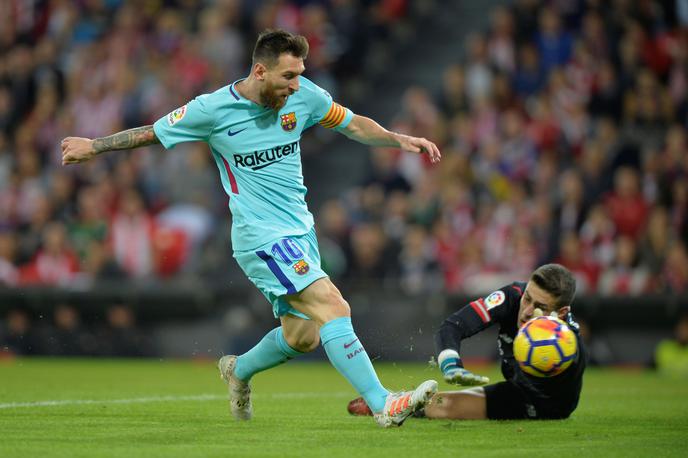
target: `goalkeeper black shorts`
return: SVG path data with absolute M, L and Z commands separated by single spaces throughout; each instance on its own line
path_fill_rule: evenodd
M 492 384 L 484 387 L 486 398 L 486 412 L 489 419 L 499 420 L 520 419 L 561 419 L 568 418 L 572 411 L 570 407 L 559 406 L 555 402 L 530 399 L 526 394 L 513 383 L 508 381 Z

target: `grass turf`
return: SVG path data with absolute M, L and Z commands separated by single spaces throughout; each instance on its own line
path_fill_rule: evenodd
M 140 360 L 19 359 L 0 362 L 0 457 L 173 457 L 246 457 L 261 456 L 330 457 L 553 456 L 688 456 L 688 385 L 685 380 L 664 378 L 652 372 L 625 370 L 587 370 L 580 407 L 569 420 L 555 421 L 470 422 L 411 419 L 400 429 L 382 430 L 369 418 L 350 417 L 345 410 L 347 401 L 356 395 L 347 383 L 327 363 L 291 363 L 256 376 L 253 382 L 255 416 L 250 423 L 238 423 L 229 417 L 224 387 L 212 362 Z M 407 388 L 425 379 L 437 377 L 438 372 L 423 365 L 376 364 L 382 381 L 392 389 Z M 500 378 L 495 368 L 485 371 L 496 380 Z M 452 388 L 441 383 L 440 389 Z

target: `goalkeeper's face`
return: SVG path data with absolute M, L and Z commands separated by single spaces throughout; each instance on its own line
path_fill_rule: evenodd
M 278 112 L 286 103 L 289 96 L 299 90 L 299 77 L 305 70 L 303 59 L 286 53 L 280 56 L 276 64 L 266 69 L 263 75 L 263 84 L 260 93 L 261 104 Z
M 569 310 L 569 307 L 558 308 L 556 298 L 547 292 L 539 287 L 534 283 L 529 281 L 523 294 L 520 301 L 518 320 L 518 326 L 519 328 L 528 321 L 533 318 L 539 316 L 555 316 L 563 319 Z

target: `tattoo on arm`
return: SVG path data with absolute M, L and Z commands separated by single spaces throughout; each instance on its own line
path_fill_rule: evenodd
M 95 139 L 93 143 L 93 147 L 96 153 L 99 154 L 106 151 L 128 149 L 159 143 L 161 143 L 155 134 L 152 124 L 127 130 L 105 137 Z

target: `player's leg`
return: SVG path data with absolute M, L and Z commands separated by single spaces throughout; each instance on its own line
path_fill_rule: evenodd
M 320 328 L 320 339 L 328 357 L 337 370 L 343 375 L 366 400 L 375 413 L 381 411 L 389 392 L 383 387 L 378 378 L 361 342 L 356 335 L 351 322 L 349 306 L 333 283 L 327 278 L 321 278 L 299 293 L 285 297 L 292 307 L 310 317 Z
M 299 354 L 310 352 L 314 350 L 318 347 L 320 342 L 319 331 L 319 326 L 314 321 L 305 319 L 294 315 L 289 314 L 280 317 L 281 325 L 286 343 L 290 348 L 299 352 Z
M 251 390 L 248 382 L 255 374 L 274 367 L 306 352 L 311 351 L 316 348 L 319 342 L 317 325 L 311 321 L 289 314 L 280 317 L 281 325 L 267 333 L 260 342 L 247 352 L 239 356 L 231 355 L 223 356 L 218 363 L 222 378 L 228 383 L 230 398 L 230 410 L 234 417 L 240 420 L 249 420 L 252 416 Z
M 222 357 L 219 362 L 221 376 L 229 384 L 229 399 L 232 413 L 236 419 L 247 419 L 251 417 L 251 405 L 249 381 L 255 374 L 271 368 L 317 347 L 319 340 L 318 325 L 310 321 L 307 316 L 292 308 L 284 299 L 285 293 L 292 293 L 302 290 L 315 281 L 326 276 L 320 266 L 320 260 L 314 230 L 305 235 L 280 239 L 267 243 L 256 250 L 234 252 L 234 257 L 247 276 L 265 296 L 272 305 L 274 316 L 280 319 L 280 326 L 272 330 L 255 346 L 247 352 L 239 356 L 230 355 Z
M 425 417 L 433 419 L 455 419 L 466 420 L 487 419 L 487 410 L 485 392 L 482 387 L 475 387 L 466 390 L 458 391 L 442 392 L 436 393 L 424 409 Z
M 436 382 L 432 381 L 425 382 L 412 392 L 398 393 L 389 393 L 382 385 L 360 340 L 356 335 L 351 322 L 349 306 L 333 283 L 327 278 L 321 278 L 298 293 L 284 297 L 293 308 L 308 316 L 320 326 L 320 339 L 328 357 L 333 365 L 363 397 L 374 413 L 379 424 L 383 426 L 400 425 L 414 409 L 424 404 L 436 390 Z
M 247 382 L 256 374 L 276 366 L 302 354 L 316 349 L 319 342 L 318 338 L 317 327 L 314 323 L 292 315 L 280 316 L 281 325 L 267 333 L 259 343 L 247 352 L 238 357 L 234 373 L 240 380 Z

